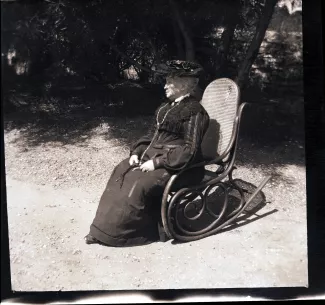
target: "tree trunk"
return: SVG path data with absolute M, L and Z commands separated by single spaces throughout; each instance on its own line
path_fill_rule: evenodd
M 178 59 L 182 60 L 185 59 L 185 55 L 182 42 L 181 39 L 182 39 L 181 35 L 180 30 L 177 23 L 175 19 L 173 19 L 173 26 L 174 32 L 175 42 L 177 49 L 177 55 Z
M 239 70 L 236 80 L 238 84 L 241 88 L 245 85 L 249 75 L 252 65 L 257 57 L 260 46 L 265 36 L 266 31 L 271 20 L 274 10 L 276 4 L 277 4 L 278 0 L 266 0 L 264 9 L 256 28 L 256 31 L 246 54 L 246 56 Z
M 180 13 L 178 8 L 177 5 L 174 0 L 169 0 L 174 16 L 181 32 L 183 36 L 185 44 L 185 54 L 186 60 L 191 61 L 195 61 L 195 51 L 193 42 L 189 32 Z
M 239 15 L 240 5 L 239 1 L 236 1 L 234 6 L 228 7 L 228 17 L 226 20 L 226 25 L 225 29 L 222 34 L 220 47 L 218 51 L 216 69 L 216 76 L 219 77 L 223 77 L 226 72 L 226 67 L 228 55 L 231 43 L 233 39 L 236 26 L 237 26 L 239 19 Z

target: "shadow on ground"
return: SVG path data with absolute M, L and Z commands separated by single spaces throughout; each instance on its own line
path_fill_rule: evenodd
M 147 130 L 147 123 L 157 107 L 161 102 L 161 88 L 156 85 L 149 86 L 136 84 L 121 83 L 110 89 L 103 86 L 91 87 L 92 88 L 83 87 L 72 90 L 57 89 L 49 92 L 42 92 L 36 87 L 31 85 L 5 92 L 4 101 L 5 110 L 4 121 L 4 127 L 6 131 L 18 129 L 27 146 L 31 147 L 51 142 L 55 142 L 62 145 L 82 143 L 97 132 L 95 128 L 102 128 L 108 138 L 114 138 L 126 143 L 134 137 L 138 137 Z M 134 120 L 138 120 L 134 125 Z
M 204 213 L 196 219 L 196 216 L 199 215 L 203 205 L 202 199 L 196 199 L 190 203 L 184 201 L 176 205 L 172 213 L 173 223 L 176 231 L 179 231 L 179 234 L 184 235 L 180 230 L 184 230 L 192 232 L 196 232 L 204 229 L 214 222 L 218 219 L 225 204 L 228 204 L 223 219 L 235 211 L 241 205 L 241 198 L 239 192 L 233 188 L 229 193 L 227 203 L 225 197 L 225 192 L 219 187 L 215 187 L 206 197 L 206 207 Z M 265 217 L 266 217 L 278 211 L 277 209 L 274 209 L 265 213 L 259 213 L 267 204 L 266 198 L 264 192 L 260 191 L 255 196 L 244 211 L 236 220 L 236 221 L 222 229 L 217 234 L 234 230 Z M 245 202 L 247 202 L 257 188 L 256 186 L 241 179 L 234 179 L 234 183 L 244 191 Z M 184 242 L 173 241 L 172 244 L 180 244 Z M 220 224 L 224 222 L 223 220 Z

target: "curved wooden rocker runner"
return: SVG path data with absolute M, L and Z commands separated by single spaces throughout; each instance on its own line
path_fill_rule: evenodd
M 161 210 L 162 224 L 165 232 L 169 238 L 181 241 L 194 241 L 215 234 L 225 227 L 235 222 L 239 215 L 241 215 L 252 201 L 260 192 L 272 176 L 269 176 L 264 179 L 247 200 L 245 199 L 244 190 L 232 177 L 232 173 L 235 168 L 234 166 L 241 116 L 246 103 L 239 104 L 240 98 L 240 92 L 236 83 L 229 79 L 224 78 L 216 80 L 209 84 L 204 93 L 201 103 L 207 111 L 210 117 L 210 122 L 209 127 L 202 145 L 207 144 L 210 149 L 209 158 L 210 161 L 203 162 L 190 167 L 171 177 L 165 188 L 162 200 Z M 206 170 L 204 179 L 201 184 L 184 187 L 175 190 L 175 182 L 191 168 L 201 166 L 213 166 L 217 166 L 216 170 Z M 180 215 L 189 222 L 196 222 L 206 214 L 213 220 L 204 225 L 205 227 L 197 229 L 189 228 L 180 222 Z M 219 213 L 215 212 L 208 202 L 208 198 L 215 189 L 223 202 Z M 239 202 L 234 210 L 229 211 L 229 194 L 235 191 L 239 194 Z M 191 216 L 188 215 L 189 205 L 195 206 L 195 213 Z M 200 199 L 200 206 L 198 206 L 198 199 Z

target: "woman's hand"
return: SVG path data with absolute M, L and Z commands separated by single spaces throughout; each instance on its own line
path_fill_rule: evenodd
M 140 163 L 139 162 L 139 160 L 137 155 L 132 155 L 129 160 L 129 163 L 132 167 L 132 165 Z
M 155 169 L 154 164 L 152 160 L 148 160 L 150 161 L 147 161 L 140 166 L 140 170 L 144 172 L 154 171 Z

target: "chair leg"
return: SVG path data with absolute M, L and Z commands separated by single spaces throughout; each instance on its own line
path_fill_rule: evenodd
M 164 229 L 161 219 L 160 220 L 158 223 L 158 229 L 159 239 L 161 242 L 165 242 L 171 239 L 172 238 L 168 236 Z

